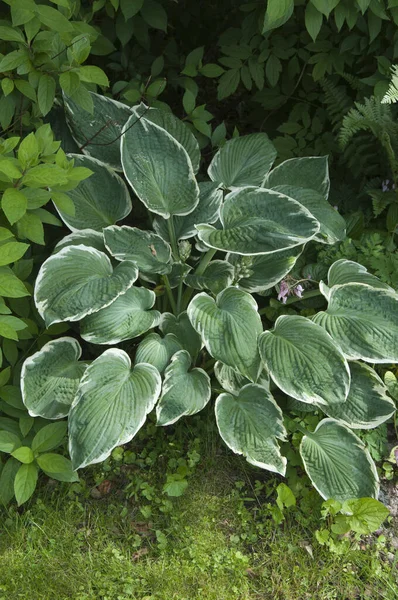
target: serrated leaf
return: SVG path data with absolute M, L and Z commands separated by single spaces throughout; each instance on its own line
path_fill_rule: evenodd
M 217 90 L 217 99 L 221 100 L 232 95 L 236 90 L 239 84 L 240 80 L 240 67 L 238 68 L 232 68 L 227 71 L 220 77 Z

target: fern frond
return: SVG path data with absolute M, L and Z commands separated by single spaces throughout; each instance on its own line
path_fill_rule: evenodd
M 340 127 L 344 117 L 352 106 L 353 102 L 343 86 L 337 86 L 334 82 L 329 79 L 323 79 L 320 83 L 324 93 L 324 101 L 326 105 L 326 110 L 329 118 L 334 127 L 335 128 Z
M 363 104 L 356 102 L 355 105 L 344 118 L 339 136 L 339 141 L 344 149 L 354 136 L 361 131 L 366 131 L 371 132 L 384 146 L 384 138 L 386 134 L 392 137 L 398 134 L 398 125 L 393 119 L 390 107 L 386 105 L 381 104 L 379 98 L 371 97 L 365 99 Z
M 398 65 L 394 65 L 391 69 L 392 73 L 392 77 L 389 88 L 381 101 L 384 104 L 389 104 L 393 103 L 398 102 Z

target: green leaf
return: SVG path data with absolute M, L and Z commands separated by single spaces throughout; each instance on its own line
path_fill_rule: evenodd
M 374 288 L 385 289 L 393 292 L 394 290 L 375 276 L 369 273 L 365 267 L 356 262 L 344 259 L 340 259 L 333 263 L 329 269 L 328 274 L 328 284 L 330 288 L 336 285 L 343 285 L 349 283 L 361 283 L 369 285 Z
M 390 514 L 388 508 L 381 502 L 373 498 L 361 498 L 356 500 L 354 499 L 346 500 L 343 504 L 341 511 L 344 515 L 349 515 L 349 524 L 352 531 L 361 535 L 368 535 L 378 530 L 384 521 Z
M 37 459 L 37 463 L 44 473 L 51 478 L 59 481 L 74 482 L 79 480 L 77 473 L 73 470 L 71 461 L 61 455 L 52 453 L 41 454 Z
M 8 504 L 10 500 L 14 497 L 14 483 L 16 474 L 20 467 L 20 463 L 14 458 L 10 457 L 4 465 L 1 471 L 0 476 L 0 502 L 4 505 Z
M 348 395 L 350 384 L 350 371 L 346 360 L 338 347 L 323 329 L 304 317 L 299 316 L 283 315 L 278 318 L 272 331 L 265 331 L 259 338 L 259 348 L 261 357 L 274 382 L 283 392 L 300 401 L 312 404 L 316 403 L 327 406 L 344 402 Z
M 226 142 L 224 146 L 218 150 L 211 163 L 208 169 L 209 176 L 213 181 L 221 183 L 228 188 L 260 185 L 271 168 L 277 154 L 273 145 L 266 134 L 262 133 L 257 133 L 235 138 Z
M 12 456 L 22 463 L 25 464 L 29 464 L 33 462 L 35 457 L 30 447 L 25 446 L 21 446 L 12 452 Z
M 356 283 L 332 287 L 327 294 L 328 308 L 325 312 L 319 312 L 314 318 L 315 322 L 325 328 L 342 350 L 346 357 L 351 360 L 361 359 L 366 362 L 382 364 L 398 362 L 398 322 L 396 318 L 398 307 L 398 296 L 390 291 L 372 288 L 368 284 Z
M 232 368 L 222 363 L 221 361 L 217 361 L 214 366 L 214 373 L 217 380 L 223 389 L 233 395 L 238 396 L 241 389 L 244 386 L 251 383 L 248 379 Z M 261 378 L 258 384 L 267 389 L 269 389 L 269 382 L 264 382 Z
M 0 430 L 0 452 L 3 452 L 11 454 L 15 449 L 21 446 L 21 442 L 18 436 L 11 432 L 4 430 Z
M 74 338 L 63 337 L 47 343 L 37 352 L 24 361 L 21 374 L 21 386 L 23 401 L 31 416 L 40 416 L 47 419 L 57 419 L 67 416 L 71 405 L 75 397 L 80 380 L 86 368 L 86 364 L 79 361 L 81 354 L 81 348 L 79 344 Z
M 35 89 L 30 85 L 30 83 L 24 80 L 15 80 L 15 86 L 21 93 L 34 102 L 37 102 L 37 97 Z
M 235 270 L 230 262 L 219 260 L 214 260 L 208 264 L 205 270 L 201 275 L 189 274 L 185 277 L 185 282 L 188 286 L 198 290 L 209 289 L 215 296 L 225 288 L 231 286 L 235 277 Z
M 238 281 L 238 287 L 243 290 L 251 293 L 264 291 L 272 288 L 280 282 L 294 267 L 303 250 L 303 246 L 297 246 L 288 250 L 284 250 L 270 254 L 253 256 L 243 258 L 237 254 L 227 254 L 227 260 L 236 268 L 236 273 L 242 276 Z
M 8 53 L 0 59 L 0 72 L 4 73 L 8 71 L 12 71 L 24 63 L 27 59 L 26 52 L 22 50 L 13 51 Z
M 184 147 L 190 158 L 194 172 L 195 174 L 199 169 L 201 155 L 198 142 L 194 135 L 184 122 L 177 118 L 169 111 L 148 107 L 141 103 L 139 106 L 131 109 L 138 119 L 142 116 L 147 120 L 164 129 L 180 144 Z
M 73 201 L 70 196 L 64 193 L 60 192 L 51 192 L 51 198 L 59 212 L 61 212 L 68 216 L 75 216 L 76 211 Z
M 199 70 L 202 75 L 209 78 L 216 78 L 221 76 L 225 71 L 220 65 L 213 63 L 209 63 L 200 68 Z
M 321 157 L 313 157 L 293 158 L 285 161 L 268 173 L 262 185 L 265 188 L 273 189 L 277 186 L 284 185 L 289 185 L 295 188 L 301 187 L 306 189 L 310 188 L 321 194 L 324 198 L 328 197 L 330 185 L 328 166 L 328 156 Z
M 220 218 L 223 229 L 219 229 L 207 224 L 200 224 L 196 226 L 199 239 L 208 246 L 233 253 L 245 255 L 270 254 L 304 244 L 311 239 L 318 233 L 320 225 L 307 209 L 293 199 L 272 190 L 249 187 L 234 190 L 228 195 L 220 211 Z
M 67 71 L 60 74 L 59 78 L 59 82 L 62 89 L 67 95 L 73 95 L 78 89 L 80 85 L 80 80 L 79 75 L 75 72 L 71 71 Z
M 91 229 L 83 229 L 83 230 L 74 232 L 66 236 L 55 246 L 54 250 L 54 254 L 58 252 L 62 249 L 66 247 L 71 246 L 81 245 L 94 248 L 102 252 L 106 253 L 103 234 Z
M 229 287 L 220 293 L 215 300 L 203 292 L 194 297 L 187 309 L 188 316 L 194 328 L 201 336 L 202 340 L 211 356 L 234 368 L 247 377 L 252 381 L 256 381 L 259 372 L 260 362 L 257 346 L 257 338 L 262 331 L 261 319 L 257 311 L 257 305 L 253 297 L 246 293 L 233 287 Z
M 106 246 L 111 255 L 120 261 L 126 260 L 130 260 L 135 262 L 139 270 L 148 273 L 153 273 L 166 274 L 170 272 L 171 250 L 170 246 L 159 236 L 149 231 L 145 231 L 134 227 L 124 226 L 113 226 L 105 228 L 103 232 Z
M 38 86 L 37 97 L 39 108 L 43 116 L 47 115 L 47 114 L 51 109 L 53 105 L 55 96 L 56 83 L 53 77 L 43 73 L 40 77 Z
M 123 127 L 128 120 L 132 113 L 129 107 L 117 101 L 92 92 L 87 92 L 93 104 L 93 111 L 91 115 L 76 102 L 75 96 L 79 95 L 79 89 L 72 98 L 64 94 L 64 103 L 67 122 L 73 137 L 81 150 L 85 153 L 99 160 L 118 171 L 122 170 L 120 154 L 120 139 Z
M 196 97 L 188 88 L 184 93 L 182 103 L 183 101 L 183 107 L 185 111 L 188 115 L 192 113 L 195 108 L 196 102 Z
M 23 283 L 13 272 L 9 267 L 0 267 L 0 296 L 11 298 L 19 298 L 31 295 Z
M 277 497 L 276 502 L 280 510 L 282 511 L 286 508 L 296 505 L 296 498 L 291 490 L 286 484 L 282 483 L 276 487 Z
M 75 215 L 68 214 L 55 205 L 62 219 L 71 230 L 75 231 L 89 228 L 93 230 L 101 232 L 103 228 L 124 218 L 131 212 L 132 206 L 128 188 L 122 179 L 111 169 L 98 160 L 91 157 L 82 155 L 71 154 L 67 156 L 74 159 L 75 167 L 89 168 L 94 173 L 89 178 L 81 181 L 77 187 L 67 192 L 74 205 Z
M 316 39 L 322 26 L 323 17 L 322 13 L 318 11 L 315 7 L 313 3 L 309 2 L 306 7 L 305 14 L 305 24 L 306 28 L 312 39 L 315 42 Z
M 68 175 L 66 171 L 58 166 L 53 164 L 40 164 L 40 165 L 30 168 L 23 178 L 23 184 L 30 187 L 35 188 L 46 186 L 53 186 L 64 185 L 68 183 Z
M 206 181 L 204 182 L 199 182 L 199 202 L 196 208 L 189 215 L 173 217 L 173 223 L 176 240 L 188 239 L 195 236 L 197 232 L 195 224 L 200 223 L 213 223 L 218 220 L 219 212 L 223 198 L 223 193 L 219 183 L 211 182 Z M 170 242 L 170 236 L 167 221 L 161 217 L 156 216 L 153 222 L 153 226 L 156 232 L 165 240 Z
M 161 373 L 163 373 L 173 355 L 177 352 L 182 349 L 182 345 L 175 335 L 171 334 L 166 334 L 163 339 L 158 333 L 153 333 L 148 335 L 142 340 L 137 349 L 135 359 L 135 364 L 148 363 L 154 366 Z
M 0 246 L 0 266 L 4 266 L 17 261 L 24 255 L 29 247 L 29 245 L 24 243 L 16 242 L 8 242 Z
M 232 68 L 227 71 L 220 77 L 217 90 L 217 98 L 219 101 L 223 99 L 232 95 L 236 90 L 239 84 L 240 80 L 240 68 Z
M 85 82 L 92 83 L 102 86 L 109 87 L 109 82 L 108 78 L 102 69 L 96 66 L 90 65 L 80 67 L 78 71 L 78 75 L 81 81 Z
M 346 221 L 329 203 L 322 195 L 314 190 L 302 188 L 298 188 L 286 185 L 280 185 L 273 188 L 274 190 L 293 198 L 309 210 L 314 217 L 320 222 L 320 230 L 315 239 L 319 242 L 323 243 L 332 244 L 345 239 L 346 235 Z
M 126 21 L 137 14 L 141 9 L 145 0 L 120 0 L 120 7 L 124 17 Z
M 167 32 L 167 14 L 165 10 L 162 5 L 158 2 L 154 0 L 145 0 L 145 1 L 141 9 L 141 14 L 146 23 L 151 27 Z
M 7 384 L 11 375 L 11 367 L 9 366 L 1 371 L 0 374 L 0 387 L 2 387 Z
M 38 142 L 33 132 L 23 138 L 19 146 L 17 155 L 23 169 L 25 169 L 33 164 L 35 164 L 39 156 L 39 151 L 40 153 Z
M 328 416 L 342 422 L 352 429 L 373 429 L 389 419 L 395 413 L 395 403 L 386 395 L 387 389 L 375 371 L 367 365 L 357 362 L 349 363 L 351 375 L 351 383 L 349 393 L 347 399 L 344 403 L 325 406 L 320 407 Z
M 161 390 L 161 378 L 156 368 L 148 364 L 138 364 L 132 370 L 129 356 L 122 350 L 108 349 L 88 367 L 80 384 L 77 396 L 69 416 L 70 454 L 74 470 L 87 465 L 103 461 L 115 447 L 129 442 L 143 425 L 149 412 L 153 409 Z
M 282 65 L 280 60 L 275 54 L 271 54 L 267 61 L 265 70 L 266 76 L 271 86 L 271 87 L 275 87 L 278 82 L 280 74 L 282 71 Z
M 314 7 L 328 18 L 333 9 L 339 4 L 340 0 L 310 0 Z
M 187 350 L 190 354 L 193 360 L 195 360 L 202 346 L 202 339 L 192 326 L 187 314 L 185 311 L 176 316 L 170 313 L 162 313 L 159 328 L 164 335 L 169 334 L 175 335 L 184 350 Z
M 41 267 L 36 281 L 35 292 L 35 303 L 40 314 L 46 323 L 47 327 L 53 323 L 65 321 L 76 321 L 111 304 L 119 296 L 128 290 L 137 278 L 138 271 L 134 262 L 126 261 L 118 265 L 113 269 L 108 256 L 96 249 L 82 246 L 68 246 L 46 260 Z
M 10 224 L 13 225 L 17 221 L 25 214 L 27 207 L 27 199 L 25 195 L 20 191 L 15 188 L 9 188 L 4 191 L 3 196 L 1 202 L 1 206 Z
M 211 384 L 210 379 L 206 372 L 199 368 L 195 368 L 189 371 L 191 364 L 191 357 L 187 351 L 181 350 L 172 356 L 170 365 L 165 370 L 164 380 L 161 397 L 156 407 L 157 425 L 164 426 L 173 424 L 183 416 L 193 415 L 201 411 L 209 401 L 211 396 Z
M 83 339 L 91 343 L 111 345 L 137 337 L 158 325 L 161 316 L 159 312 L 155 310 L 150 310 L 154 305 L 156 298 L 154 292 L 143 287 L 139 288 L 131 287 L 109 306 L 104 308 L 97 312 L 84 318 L 81 324 L 81 335 Z
M 18 179 L 22 177 L 22 173 L 17 167 L 11 160 L 3 159 L 3 157 L 0 161 L 0 172 L 5 174 L 6 175 L 10 178 L 10 180 L 14 179 Z
M 283 423 L 282 413 L 269 391 L 259 385 L 247 384 L 239 391 L 239 395 L 235 396 L 225 392 L 217 398 L 215 407 L 216 419 L 220 435 L 228 447 L 238 454 L 243 454 L 249 463 L 264 469 L 284 475 L 286 468 L 286 459 L 281 454 L 277 439 L 285 440 L 286 432 Z
M 59 421 L 61 422 L 51 423 L 41 428 L 35 436 L 32 441 L 31 447 L 33 452 L 47 452 L 59 446 L 63 441 L 67 432 L 67 421 Z
M 331 419 L 323 419 L 312 434 L 308 432 L 303 438 L 300 447 L 300 453 L 307 473 L 313 485 L 324 499 L 332 498 L 341 501 L 355 498 L 368 497 L 377 497 L 379 489 L 379 485 L 377 471 L 373 461 L 363 442 L 352 432 L 346 427 Z
M 14 482 L 14 491 L 18 506 L 20 506 L 26 502 L 32 495 L 36 487 L 38 476 L 38 470 L 35 463 L 31 463 L 29 464 L 22 464 L 16 474 Z
M 44 245 L 44 231 L 41 219 L 35 214 L 27 212 L 17 223 L 19 237 L 26 238 L 32 241 L 37 244 Z
M 198 204 L 199 196 L 199 189 L 195 179 L 191 162 L 185 148 L 163 128 L 142 117 L 138 122 L 134 114 L 126 124 L 121 142 L 122 162 L 125 176 L 138 197 L 150 211 L 167 218 L 173 215 L 186 215 L 193 211 Z M 128 128 L 134 123 L 134 127 Z
M 48 27 L 52 30 L 60 33 L 72 31 L 72 25 L 64 15 L 56 9 L 48 6 L 40 5 L 36 5 L 35 12 L 41 23 Z
M 268 0 L 267 5 L 267 9 L 264 17 L 264 21 L 262 31 L 262 35 L 269 31 L 277 28 L 281 26 L 289 20 L 293 13 L 294 7 L 294 0 Z
M 27 43 L 24 36 L 20 29 L 7 26 L 0 26 L 0 39 L 6 41 L 11 41 L 18 42 L 23 44 Z

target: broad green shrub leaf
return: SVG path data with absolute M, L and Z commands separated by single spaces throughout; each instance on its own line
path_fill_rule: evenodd
M 21 442 L 19 436 L 12 432 L 3 429 L 0 433 L 0 452 L 3 452 L 11 454 L 14 450 L 21 446 Z
M 92 343 L 109 345 L 114 344 L 137 337 L 158 325 L 161 316 L 159 312 L 155 310 L 150 310 L 154 305 L 156 297 L 154 292 L 143 287 L 132 287 L 123 294 L 118 297 L 113 303 L 93 314 L 87 316 L 81 322 L 81 335 L 84 340 Z
M 39 466 L 46 475 L 51 478 L 59 481 L 70 482 L 75 482 L 79 480 L 77 473 L 73 470 L 71 461 L 65 457 L 54 453 L 46 453 L 41 455 L 36 459 Z
M 49 257 L 43 264 L 39 272 L 36 282 L 34 296 L 37 309 L 48 326 L 54 323 L 65 321 L 76 321 L 111 304 L 120 295 L 127 291 L 138 277 L 138 270 L 134 262 L 126 261 L 113 268 L 107 255 L 93 248 L 80 245 L 78 246 L 67 246 L 56 254 Z
M 69 417 L 69 450 L 74 470 L 106 459 L 114 448 L 129 442 L 143 425 L 149 412 L 153 409 L 161 390 L 161 378 L 156 368 L 148 364 L 138 364 L 131 369 L 131 362 L 129 357 L 124 351 L 116 349 L 108 349 L 88 367 L 80 384 L 76 398 L 72 406 Z
M 281 454 L 277 439 L 285 440 L 286 432 L 283 423 L 283 416 L 281 410 L 268 390 L 256 384 L 248 384 L 242 388 L 237 396 L 228 393 L 224 393 L 217 397 L 215 408 L 216 420 L 220 435 L 228 447 L 238 454 L 243 454 L 249 463 L 264 469 L 284 475 L 286 470 L 286 459 Z
M 301 254 L 304 246 L 297 246 L 288 250 L 277 251 L 271 254 L 243 257 L 236 254 L 228 254 L 227 259 L 235 268 L 236 274 L 240 276 L 238 283 L 238 287 L 248 292 L 258 292 L 273 288 L 277 284 L 292 270 Z
M 60 422 L 51 423 L 41 428 L 35 436 L 32 441 L 31 447 L 33 452 L 40 452 L 38 453 L 47 452 L 58 447 L 62 442 L 67 432 L 67 421 L 58 421 Z
M 12 456 L 24 464 L 29 464 L 33 462 L 35 457 L 30 447 L 25 446 L 21 446 L 14 451 L 12 452 Z
M 81 245 L 94 248 L 100 251 L 105 253 L 106 251 L 103 234 L 97 231 L 90 229 L 84 229 L 79 231 L 76 231 L 66 236 L 59 242 L 57 244 L 54 249 L 53 254 L 57 253 L 64 248 L 68 246 L 72 246 Z
M 277 154 L 276 150 L 266 134 L 262 133 L 254 133 L 242 137 L 234 138 L 226 142 L 224 146 L 218 150 L 211 163 L 208 169 L 209 176 L 213 181 L 221 183 L 227 188 L 243 187 L 249 185 L 260 186 L 264 178 L 271 168 Z
M 315 236 L 319 230 L 319 223 L 307 209 L 291 198 L 277 192 L 260 188 L 247 187 L 233 192 L 228 195 L 220 212 L 220 219 L 224 229 L 219 229 L 207 224 L 197 224 L 198 238 L 208 246 L 233 253 L 245 255 L 257 255 L 273 253 L 304 244 Z
M 8 298 L 20 298 L 31 295 L 27 289 L 24 284 L 13 272 L 10 267 L 0 267 L 0 296 Z
M 293 13 L 294 7 L 294 0 L 268 0 L 267 5 L 267 9 L 265 13 L 263 26 L 262 30 L 262 34 L 277 28 L 281 26 L 289 20 Z
M 88 156 L 71 154 L 67 156 L 74 159 L 75 167 L 84 167 L 90 169 L 93 173 L 89 178 L 81 181 L 76 188 L 67 192 L 73 202 L 75 209 L 74 214 L 67 214 L 56 205 L 57 210 L 65 224 L 73 231 L 89 229 L 101 232 L 103 228 L 113 224 L 127 216 L 133 210 L 128 189 L 123 180 L 111 169 L 99 161 Z
M 361 498 L 359 499 L 354 499 L 346 500 L 343 504 L 341 511 L 344 515 L 349 515 L 349 519 L 350 527 L 353 531 L 362 535 L 368 535 L 378 530 L 384 521 L 390 514 L 388 508 L 374 498 Z
M 231 367 L 225 364 L 220 361 L 217 361 L 214 366 L 214 373 L 217 380 L 221 386 L 225 390 L 231 394 L 238 395 L 241 388 L 246 385 L 250 383 L 250 381 Z
M 4 266 L 10 264 L 19 260 L 26 252 L 30 245 L 23 243 L 11 241 L 4 244 L 0 246 L 0 266 Z
M 144 118 L 137 121 L 134 114 L 126 124 L 121 143 L 121 152 L 123 169 L 126 177 L 135 193 L 149 210 L 166 218 L 175 215 L 186 215 L 193 211 L 199 202 L 199 190 L 194 174 L 190 159 L 184 147 L 164 129 Z M 129 127 L 135 122 L 134 128 Z
M 72 337 L 61 337 L 46 344 L 37 352 L 25 360 L 21 374 L 21 388 L 23 401 L 31 416 L 40 416 L 47 419 L 57 419 L 67 416 L 71 405 L 75 397 L 80 380 L 87 366 L 84 362 L 79 362 L 82 352 L 79 343 Z
M 157 425 L 163 426 L 170 425 L 174 423 L 183 416 L 193 415 L 201 411 L 209 401 L 211 396 L 211 385 L 210 378 L 204 370 L 199 368 L 194 368 L 190 371 L 191 361 L 191 357 L 187 351 L 181 350 L 172 356 L 170 365 L 165 370 L 162 394 L 156 408 L 157 420 Z
M 191 357 L 195 360 L 202 346 L 202 341 L 200 336 L 192 326 L 186 311 L 184 311 L 177 316 L 167 312 L 162 314 L 159 326 L 164 335 L 171 334 L 175 335 L 182 347 L 190 353 Z
M 277 186 L 286 185 L 291 186 L 295 188 L 300 187 L 308 189 L 310 183 L 310 188 L 316 191 L 326 199 L 329 194 L 330 185 L 328 165 L 328 156 L 323 157 L 306 157 L 289 159 L 283 162 L 267 174 L 262 184 L 262 187 L 272 189 Z
M 196 208 L 190 214 L 180 217 L 173 217 L 173 222 L 175 234 L 177 240 L 188 239 L 197 235 L 197 231 L 195 227 L 196 223 L 213 223 L 218 220 L 219 212 L 223 197 L 223 193 L 218 183 L 210 182 L 199 182 L 199 202 Z M 153 223 L 155 231 L 165 240 L 170 242 L 170 237 L 167 222 L 168 221 L 160 217 L 156 216 Z
M 346 401 L 350 384 L 350 373 L 347 361 L 342 353 L 331 337 L 320 327 L 304 317 L 299 316 L 283 315 L 278 318 L 273 330 L 263 332 L 259 338 L 259 348 L 261 357 L 273 380 L 280 389 L 290 396 L 302 402 L 315 403 L 328 406 Z
M 260 366 L 260 359 L 257 347 L 257 338 L 262 331 L 261 319 L 257 311 L 257 304 L 251 295 L 233 287 L 229 287 L 222 291 L 215 300 L 203 292 L 194 297 L 187 309 L 188 316 L 195 330 L 200 334 L 208 352 L 214 358 L 234 368 L 247 377 L 252 381 L 256 381 Z
M 200 163 L 200 152 L 199 145 L 197 140 L 189 128 L 183 122 L 168 111 L 155 108 L 151 108 L 141 103 L 140 105 L 131 109 L 137 118 L 144 116 L 146 120 L 154 123 L 165 130 L 183 146 L 188 154 L 195 174 L 198 172 Z
M 328 295 L 328 309 L 324 312 L 320 312 L 313 318 L 314 322 L 324 327 L 334 340 L 340 347 L 347 358 L 351 360 L 361 359 L 366 362 L 377 363 L 392 363 L 398 361 L 398 296 L 394 293 L 387 290 L 373 288 L 366 284 L 358 283 L 351 283 L 332 287 Z
M 329 287 L 351 283 L 360 283 L 367 284 L 374 288 L 384 289 L 394 291 L 390 286 L 383 282 L 375 276 L 369 273 L 365 267 L 353 261 L 341 259 L 332 264 L 328 272 L 328 283 Z
M 73 137 L 82 152 L 99 160 L 118 171 L 122 171 L 120 152 L 120 139 L 123 127 L 133 113 L 128 106 L 117 101 L 89 91 L 94 107 L 92 114 L 85 110 L 70 97 L 64 94 L 64 104 L 67 122 Z
M 18 506 L 20 506 L 28 500 L 32 495 L 36 487 L 38 476 L 38 469 L 35 463 L 31 463 L 29 464 L 22 464 L 16 473 L 14 483 L 14 491 Z
M 134 227 L 124 226 L 112 226 L 104 229 L 103 233 L 106 247 L 110 254 L 119 261 L 128 260 L 135 262 L 139 270 L 148 273 L 168 274 L 171 270 L 171 248 L 161 237 L 150 231 L 145 231 Z
M 0 474 L 0 501 L 3 505 L 7 505 L 14 496 L 14 483 L 16 475 L 20 467 L 20 463 L 11 456 L 6 462 L 3 467 Z
M 390 418 L 395 413 L 395 404 L 386 394 L 387 388 L 374 370 L 370 367 L 364 364 L 357 362 L 349 363 L 351 375 L 351 385 L 347 399 L 344 403 L 325 406 L 320 407 L 328 416 L 342 422 L 352 429 L 371 429 L 376 427 Z
M 314 240 L 322 243 L 333 244 L 346 238 L 346 221 L 329 203 L 324 196 L 314 190 L 283 185 L 272 188 L 279 192 L 293 198 L 308 209 L 313 216 L 320 222 L 320 230 Z
M 377 497 L 379 489 L 378 475 L 375 465 L 363 442 L 351 431 L 345 426 L 329 418 L 321 421 L 313 433 L 308 433 L 303 437 L 300 447 L 300 453 L 307 473 L 313 485 L 324 499 L 332 498 L 339 501 L 343 501 L 354 498 L 369 497 Z
M 140 343 L 137 349 L 135 360 L 135 364 L 144 363 L 148 363 L 154 366 L 161 373 L 163 373 L 171 358 L 175 353 L 182 349 L 182 345 L 176 336 L 172 334 L 166 334 L 163 339 L 158 333 L 153 333 L 146 336 Z
M 208 265 L 202 275 L 188 274 L 185 279 L 185 282 L 188 286 L 198 290 L 202 290 L 207 289 L 216 295 L 221 292 L 224 288 L 229 287 L 233 282 L 235 275 L 235 271 L 233 265 L 226 261 L 218 260 L 214 260 L 208 264 Z

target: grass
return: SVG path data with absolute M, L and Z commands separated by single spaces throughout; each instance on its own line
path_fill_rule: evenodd
M 3 526 L 0 536 L 0 600 L 306 600 L 397 599 L 398 589 L 395 567 L 387 560 L 383 560 L 383 552 L 371 545 L 362 550 L 350 550 L 341 557 L 314 543 L 313 531 L 318 525 L 316 514 L 298 520 L 293 510 L 281 527 L 259 510 L 247 508 L 251 503 L 244 500 L 245 490 L 237 493 L 236 472 L 228 460 L 221 457 L 218 461 L 201 464 L 192 477 L 186 493 L 179 498 L 137 503 L 134 498 L 127 500 L 118 489 L 99 499 L 92 499 L 84 489 L 75 493 L 69 488 L 44 486 L 35 500 L 22 512 L 12 508 L 3 514 Z M 143 519 L 142 504 L 146 506 Z

